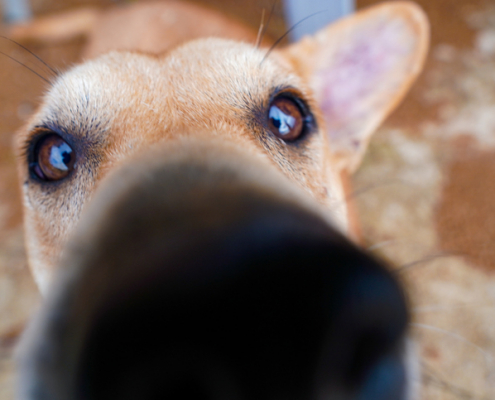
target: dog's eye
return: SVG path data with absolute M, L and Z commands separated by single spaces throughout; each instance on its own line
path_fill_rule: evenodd
M 281 96 L 274 99 L 271 104 L 269 110 L 269 129 L 274 135 L 286 141 L 292 141 L 300 137 L 304 130 L 304 119 L 303 114 L 298 104 L 290 98 L 283 96 Z
M 47 134 L 39 140 L 35 147 L 33 162 L 30 166 L 33 173 L 40 179 L 46 181 L 57 181 L 67 177 L 74 168 L 75 156 L 73 150 L 66 141 L 64 141 L 58 134 Z

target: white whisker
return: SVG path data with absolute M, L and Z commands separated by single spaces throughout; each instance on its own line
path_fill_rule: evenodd
M 493 306 L 488 304 L 481 303 L 475 302 L 469 302 L 465 303 L 461 303 L 448 305 L 430 305 L 414 307 L 411 311 L 418 314 L 422 313 L 433 312 L 443 312 L 460 308 L 467 307 L 471 307 L 475 306 L 476 308 L 485 307 L 489 307 L 493 308 Z
M 368 251 L 374 251 L 386 246 L 397 243 L 397 240 L 393 239 L 389 240 L 387 240 L 376 243 L 372 245 L 367 248 Z
M 255 47 L 258 48 L 260 47 L 262 38 L 262 34 L 264 26 L 265 9 L 263 9 L 262 12 L 261 21 L 257 36 Z
M 460 335 L 434 326 L 418 323 L 412 323 L 409 325 L 416 327 L 421 328 L 435 332 L 440 333 L 464 343 L 476 349 L 484 358 L 487 369 L 490 369 L 493 362 L 492 356 L 482 348 L 471 341 Z
M 458 254 L 450 252 L 439 252 L 441 253 L 432 254 L 422 258 L 402 265 L 395 269 L 395 272 L 402 272 L 406 271 L 412 267 L 414 267 L 419 265 L 423 265 L 436 260 L 436 259 L 450 257 L 464 257 L 464 254 Z

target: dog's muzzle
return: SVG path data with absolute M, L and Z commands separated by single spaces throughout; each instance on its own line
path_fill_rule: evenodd
M 19 367 L 19 396 L 22 400 L 171 399 L 220 400 L 400 400 L 407 396 L 403 349 L 408 316 L 403 293 L 391 273 L 344 238 L 312 207 L 312 203 L 272 168 L 249 159 L 236 149 L 196 143 L 178 145 L 172 150 L 153 152 L 125 167 L 108 179 L 83 215 L 77 232 L 62 257 L 61 273 L 47 301 L 24 338 Z

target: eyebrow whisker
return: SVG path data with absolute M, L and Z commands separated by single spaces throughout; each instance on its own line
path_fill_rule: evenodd
M 262 12 L 261 20 L 259 28 L 255 45 L 256 49 L 259 49 L 261 42 L 262 38 L 262 34 L 264 27 L 264 23 L 265 9 L 263 9 Z
M 58 72 L 40 57 L 30 50 L 21 44 L 9 38 L 2 35 L 0 35 L 0 38 L 9 41 L 14 44 L 26 51 L 33 56 L 45 66 L 48 68 L 48 69 L 55 77 L 58 76 Z
M 325 9 L 311 14 L 304 18 L 299 21 L 290 27 L 283 35 L 278 38 L 275 42 L 269 49 L 265 55 L 260 63 L 260 66 L 270 54 L 281 41 L 291 32 L 298 26 L 305 21 L 317 15 L 325 12 L 329 10 Z
M 25 68 L 32 72 L 47 83 L 50 84 L 50 81 L 37 72 L 33 69 L 29 67 L 25 64 L 5 53 L 0 51 L 0 55 L 1 54 L 12 60 Z
M 274 13 L 275 8 L 277 1 L 278 0 L 273 0 L 272 4 L 266 23 L 263 28 L 260 35 L 259 42 L 258 44 L 257 42 L 257 49 L 260 46 L 266 33 L 272 17 Z M 262 18 L 262 23 L 263 21 L 263 16 Z

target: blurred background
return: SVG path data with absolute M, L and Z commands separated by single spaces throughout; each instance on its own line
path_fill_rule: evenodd
M 404 280 L 410 292 L 414 321 L 412 327 L 421 359 L 422 373 L 417 383 L 421 388 L 421 399 L 494 399 L 495 393 L 495 0 L 417 0 L 430 17 L 432 43 L 425 70 L 403 103 L 377 132 L 363 164 L 353 178 L 355 191 L 351 199 L 357 206 L 362 224 L 362 239 L 365 247 L 390 261 Z M 39 72 L 43 69 L 27 52 L 0 38 L 0 400 L 13 399 L 13 353 L 18 335 L 41 299 L 27 269 L 23 245 L 21 208 L 11 143 L 13 134 L 35 109 L 47 85 L 43 80 L 8 57 L 12 57 Z M 27 47 L 53 67 L 62 71 L 79 61 L 85 39 L 77 38 L 64 43 L 50 44 L 28 43 Z M 272 10 L 273 0 L 195 0 L 200 3 L 219 10 L 257 29 L 263 9 Z M 30 0 L 34 17 L 85 6 L 104 7 L 115 6 L 117 2 L 110 0 Z M 282 6 L 277 3 L 267 33 L 273 40 L 282 35 L 287 27 Z M 359 9 L 379 2 L 374 0 L 356 0 L 355 7 Z M 0 34 L 6 34 L 6 23 L 0 25 Z

